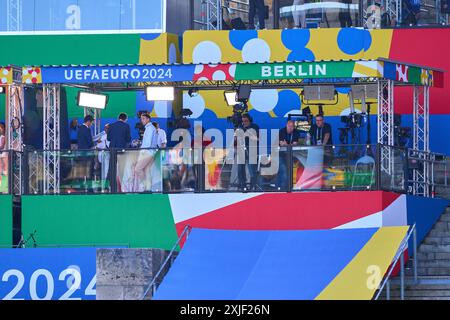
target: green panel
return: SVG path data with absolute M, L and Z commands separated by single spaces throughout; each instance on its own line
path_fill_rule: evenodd
M 36 239 L 38 246 L 75 245 L 127 245 L 134 247 L 171 249 L 177 239 L 177 235 L 168 197 L 167 195 L 155 194 L 140 194 L 126 195 L 108 195 L 26 196 L 22 196 L 22 232 L 26 237 L 36 229 Z
M 0 195 L 0 247 L 8 246 L 12 246 L 13 221 L 12 216 L 13 218 L 12 207 L 12 195 Z
M 110 64 L 127 63 L 134 64 L 139 62 L 140 40 L 140 34 L 103 34 L 99 35 L 42 35 L 0 36 L 0 65 L 10 65 L 12 64 L 21 66 L 28 65 L 52 65 L 75 64 Z
M 108 92 L 109 100 L 106 109 L 101 111 L 101 118 L 117 118 L 120 113 L 123 112 L 127 113 L 130 118 L 135 114 L 136 110 L 136 93 L 131 91 L 125 91 L 123 92 Z M 69 119 L 76 118 L 83 118 L 83 108 L 76 105 L 76 101 L 77 93 L 79 89 L 71 87 L 66 87 L 67 99 L 68 111 L 68 115 Z
M 341 61 L 337 62 L 327 62 L 283 63 L 255 64 L 237 64 L 235 78 L 237 80 L 262 80 L 285 79 L 312 78 L 329 78 L 352 77 L 355 64 L 353 61 Z

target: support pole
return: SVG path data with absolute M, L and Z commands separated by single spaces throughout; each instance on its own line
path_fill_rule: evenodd
M 60 143 L 60 85 L 54 84 L 45 84 L 43 87 L 43 107 L 44 111 L 43 115 L 44 131 L 43 140 L 44 152 L 43 157 L 44 159 L 43 164 L 44 184 L 43 193 L 47 194 L 51 193 L 58 194 L 60 190 L 60 159 L 59 155 Z
M 414 280 L 417 284 L 418 277 L 417 262 L 417 233 L 416 226 L 414 226 L 413 235 L 413 259 L 414 264 L 413 269 L 414 276 Z
M 403 300 L 404 300 L 404 252 L 402 252 L 400 258 L 400 299 Z

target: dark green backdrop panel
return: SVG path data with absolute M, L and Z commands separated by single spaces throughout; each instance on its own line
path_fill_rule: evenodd
M 132 247 L 136 247 L 170 249 L 176 241 L 177 237 L 175 226 L 169 202 L 168 196 L 159 194 L 147 195 L 133 194 L 135 195 L 106 195 L 26 196 L 22 196 L 22 231 L 25 238 L 36 229 L 36 239 L 38 246 L 77 245 L 128 245 Z
M 94 64 L 134 64 L 139 63 L 140 47 L 140 34 L 96 34 L 92 35 L 28 35 L 0 36 L 0 65 L 36 66 L 45 65 Z M 110 95 L 110 99 L 106 110 L 102 112 L 101 118 L 116 118 L 120 112 L 126 112 L 129 116 L 133 116 L 136 110 L 136 92 L 121 92 Z M 76 90 L 68 90 L 68 111 L 69 119 L 76 117 L 83 117 L 83 109 L 75 105 Z M 5 95 L 0 95 L 0 119 L 5 119 Z
M 8 246 L 12 246 L 12 238 L 13 222 L 12 215 L 13 217 L 12 210 L 12 195 L 0 195 L 0 247 Z

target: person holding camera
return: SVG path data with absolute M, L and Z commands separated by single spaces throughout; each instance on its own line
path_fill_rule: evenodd
M 242 115 L 242 124 L 238 128 L 235 133 L 238 156 L 238 183 L 240 189 L 254 190 L 256 186 L 257 174 L 257 159 L 254 159 L 254 155 L 258 156 L 258 148 L 257 146 L 259 138 L 259 126 L 253 123 L 253 120 L 249 114 L 246 113 Z M 248 166 L 250 178 L 250 186 L 247 185 L 246 168 L 247 164 Z M 244 147 L 244 159 L 240 159 L 239 152 Z

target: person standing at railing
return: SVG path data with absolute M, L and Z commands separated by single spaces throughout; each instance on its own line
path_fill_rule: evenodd
M 167 136 L 165 130 L 164 130 L 160 128 L 158 123 L 156 122 L 152 122 L 152 123 L 156 130 L 157 140 L 157 147 L 160 148 L 166 148 L 167 142 Z
M 304 5 L 305 0 L 294 0 L 293 3 L 293 10 L 292 10 L 294 22 L 296 28 L 306 28 L 306 12 L 302 5 Z
M 71 150 L 76 150 L 78 146 L 77 134 L 78 128 L 78 121 L 75 117 L 70 123 L 69 128 L 70 142 L 71 146 Z
M 88 115 L 84 117 L 84 123 L 80 126 L 78 128 L 77 135 L 78 145 L 78 149 L 84 150 L 91 149 L 94 147 L 93 139 L 91 129 L 91 127 L 94 121 L 93 117 L 90 115 Z
M 324 145 L 324 164 L 331 164 L 333 156 L 333 151 L 331 145 L 333 144 L 332 139 L 332 129 L 330 124 L 326 123 L 322 114 L 319 114 L 315 117 L 316 123 L 312 125 L 307 135 L 306 140 L 306 144 L 309 145 L 320 146 Z
M 236 131 L 235 136 L 237 149 L 238 171 L 238 182 L 240 190 L 253 190 L 256 188 L 257 176 L 257 164 L 259 133 L 259 126 L 253 123 L 252 117 L 248 113 L 242 114 L 242 125 L 240 125 Z M 246 167 L 248 164 L 248 168 L 250 181 L 250 185 L 247 185 Z M 244 151 L 244 159 L 240 159 L 239 152 L 243 147 Z
M 130 145 L 131 139 L 130 126 L 126 123 L 128 118 L 127 113 L 119 113 L 118 120 L 109 126 L 107 134 L 107 139 L 109 142 L 109 149 L 121 149 L 126 148 Z
M 152 177 L 146 177 L 146 172 L 150 170 L 153 163 L 155 159 L 156 150 L 157 146 L 157 138 L 156 129 L 151 122 L 151 116 L 147 113 L 143 113 L 141 116 L 141 123 L 144 125 L 145 129 L 141 146 L 140 148 L 143 149 L 139 153 L 134 172 L 134 191 L 141 192 L 147 191 L 151 191 L 151 184 Z
M 259 21 L 259 29 L 265 29 L 265 5 L 264 0 L 249 0 L 249 11 L 248 15 L 249 19 L 249 29 L 255 29 L 254 19 L 255 17 L 256 12 L 257 13 Z
M 292 146 L 297 146 L 300 138 L 300 134 L 299 131 L 295 129 L 295 124 L 293 120 L 288 120 L 284 128 L 280 129 L 279 134 L 279 146 L 283 148 L 279 151 L 279 169 L 277 179 L 277 187 L 282 188 L 286 187 L 287 177 L 287 147 Z

